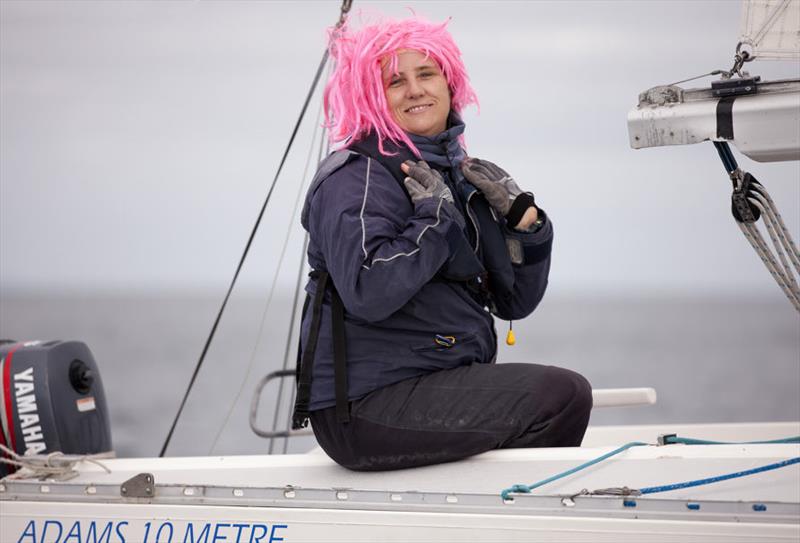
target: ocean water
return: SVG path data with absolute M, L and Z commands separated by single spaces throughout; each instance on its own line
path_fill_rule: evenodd
M 667 294 L 647 297 L 577 296 L 547 296 L 532 317 L 514 324 L 518 344 L 512 347 L 501 345 L 499 360 L 555 364 L 579 371 L 598 388 L 653 386 L 658 390 L 658 404 L 647 407 L 595 409 L 591 424 L 686 422 L 788 421 L 800 419 L 800 318 L 786 300 Z M 115 292 L 71 292 L 58 295 L 38 293 L 4 293 L 0 301 L 0 337 L 16 339 L 73 339 L 87 342 L 99 366 L 109 404 L 115 448 L 119 456 L 150 456 L 158 454 L 190 378 L 222 298 L 202 293 L 143 291 Z M 275 299 L 266 313 L 263 294 L 251 291 L 234 293 L 168 450 L 168 455 L 257 454 L 268 452 L 271 443 L 255 435 L 249 428 L 248 415 L 255 386 L 262 376 L 283 366 L 290 311 L 290 293 Z M 280 427 L 286 424 L 291 396 L 288 382 L 281 392 L 277 382 L 262 391 L 256 424 L 271 429 L 276 412 Z M 274 451 L 302 452 L 314 446 L 313 436 L 274 441 Z M 505 323 L 498 322 L 499 336 L 505 338 Z M 279 394 L 283 405 L 275 407 Z

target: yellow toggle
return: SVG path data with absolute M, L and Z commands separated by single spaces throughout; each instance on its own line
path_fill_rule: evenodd
M 508 333 L 507 334 L 506 341 L 507 345 L 511 346 L 515 345 L 516 341 L 515 336 L 513 329 L 509 329 Z

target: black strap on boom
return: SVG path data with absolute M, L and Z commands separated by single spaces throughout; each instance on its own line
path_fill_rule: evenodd
M 331 298 L 335 390 L 337 422 L 349 422 L 349 411 L 346 357 L 346 340 L 344 324 L 344 306 L 327 271 L 312 271 L 310 277 L 317 280 L 316 289 L 311 307 L 312 312 L 309 333 L 305 349 L 298 349 L 297 380 L 297 393 L 292 421 L 292 430 L 305 428 L 308 424 L 314 361 L 319 335 L 325 291 L 329 290 Z M 308 307 L 308 297 L 303 312 L 304 318 Z

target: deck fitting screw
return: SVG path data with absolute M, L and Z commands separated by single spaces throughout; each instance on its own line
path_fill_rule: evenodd
M 561 502 L 563 506 L 569 507 L 573 507 L 576 505 L 574 500 L 573 499 L 569 497 L 564 497 Z
M 291 499 L 295 497 L 296 495 L 295 491 L 293 490 L 286 490 L 284 493 L 285 498 Z
M 92 495 L 96 494 L 97 490 L 96 487 L 92 486 L 88 486 L 85 490 L 86 494 Z
M 348 498 L 348 494 L 347 492 L 339 491 L 336 494 L 337 499 L 342 500 L 347 500 Z
M 446 498 L 446 502 L 449 503 L 458 503 L 458 497 L 454 495 L 448 495 Z
M 50 491 L 50 487 L 46 485 L 42 485 L 40 488 L 40 492 L 43 493 L 49 493 Z
M 235 497 L 243 497 L 244 495 L 244 491 L 241 489 L 233 489 L 233 492 L 232 492 Z
M 184 488 L 183 494 L 187 496 L 192 496 L 196 493 L 195 492 L 193 488 L 186 487 L 188 488 Z
M 512 505 L 515 503 L 515 499 L 512 497 L 508 497 L 510 498 L 505 498 L 503 499 L 503 503 L 508 505 Z
M 6 488 L 4 484 L 0 484 L 0 492 L 5 492 L 6 490 Z
M 128 492 L 126 487 L 124 486 L 122 486 L 121 489 L 122 494 L 127 494 L 127 492 Z
M 403 499 L 402 495 L 396 494 L 391 494 L 390 497 L 391 501 L 399 502 Z

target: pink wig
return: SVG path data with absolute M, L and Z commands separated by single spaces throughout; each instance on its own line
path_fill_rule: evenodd
M 381 154 L 388 154 L 383 145 L 387 138 L 396 145 L 404 144 L 419 156 L 418 150 L 393 118 L 387 103 L 381 67 L 388 61 L 392 70 L 396 70 L 398 50 L 418 50 L 437 63 L 448 83 L 451 95 L 451 109 L 459 114 L 468 105 L 477 103 L 477 98 L 471 86 L 458 48 L 446 28 L 447 22 L 435 24 L 415 16 L 404 20 L 385 20 L 366 26 L 358 31 L 352 31 L 346 26 L 330 31 L 330 53 L 336 65 L 325 90 L 324 99 L 326 126 L 329 130 L 331 142 L 335 145 L 357 141 L 372 131 L 377 134 Z

